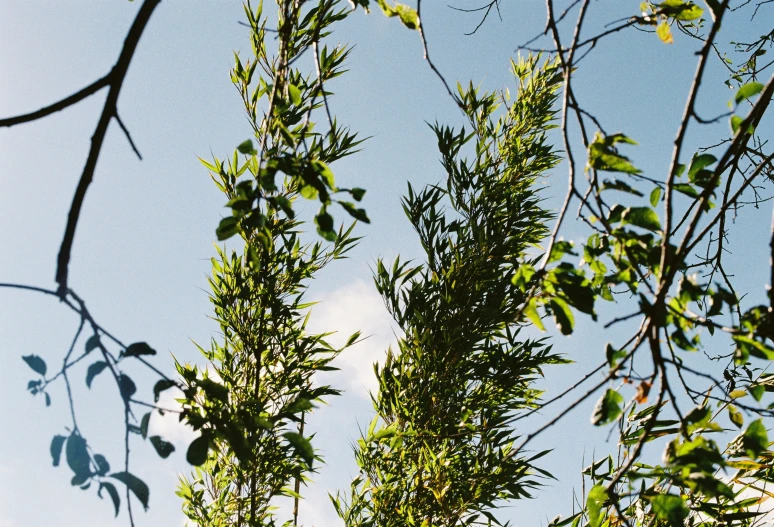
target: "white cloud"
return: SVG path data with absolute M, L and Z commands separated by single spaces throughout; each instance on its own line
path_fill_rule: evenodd
M 375 390 L 378 386 L 373 370 L 373 363 L 382 362 L 386 351 L 390 345 L 395 345 L 398 329 L 385 307 L 381 297 L 373 286 L 358 279 L 352 283 L 324 294 L 317 305 L 312 308 L 308 327 L 309 331 L 319 333 L 336 331 L 336 335 L 332 335 L 327 339 L 333 346 L 342 346 L 353 332 L 360 331 L 362 341 L 343 352 L 332 364 L 342 371 L 337 372 L 335 384 L 340 386 L 343 378 L 347 390 L 366 399 L 370 391 Z

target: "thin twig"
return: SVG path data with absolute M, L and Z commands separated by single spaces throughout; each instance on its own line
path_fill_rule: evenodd
M 130 133 L 127 128 L 124 124 L 119 115 L 117 110 L 114 116 L 120 127 L 124 133 L 130 145 L 134 152 L 141 161 L 142 157 L 132 138 Z
M 421 10 L 422 0 L 417 0 L 417 17 L 418 21 L 417 28 L 423 47 L 424 58 L 428 63 L 432 70 L 441 81 L 450 97 L 454 100 L 458 107 L 464 111 L 464 107 L 459 98 L 455 96 L 446 80 L 432 61 L 429 54 L 427 42 L 421 17 Z

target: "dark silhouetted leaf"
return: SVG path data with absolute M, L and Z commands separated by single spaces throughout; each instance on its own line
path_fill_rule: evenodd
M 128 401 L 136 391 L 136 386 L 130 377 L 122 373 L 119 378 L 119 387 L 122 398 L 126 401 Z
M 65 448 L 67 463 L 76 475 L 86 475 L 90 474 L 90 459 L 86 444 L 86 440 L 75 431 L 67 439 Z
M 162 379 L 157 382 L 154 386 L 153 390 L 154 394 L 154 401 L 158 403 L 161 392 L 162 392 L 168 389 L 176 386 L 175 381 L 170 380 L 166 379 Z
M 112 483 L 106 482 L 101 482 L 99 488 L 98 495 L 101 499 L 102 497 L 101 493 L 103 489 L 107 491 L 113 503 L 115 511 L 115 516 L 117 517 L 120 507 L 120 498 L 116 488 Z
M 164 440 L 159 436 L 151 436 L 150 441 L 161 458 L 166 458 L 170 455 L 175 451 L 175 447 L 170 443 Z
M 87 370 L 86 380 L 86 384 L 89 389 L 92 384 L 94 378 L 104 370 L 108 366 L 107 362 L 103 361 L 99 361 L 90 365 Z
M 65 436 L 57 435 L 52 439 L 50 447 L 50 451 L 52 458 L 53 466 L 58 466 L 60 462 L 61 455 L 62 449 L 67 438 Z
M 45 361 L 40 357 L 36 355 L 29 355 L 21 357 L 28 365 L 31 369 L 42 376 L 46 376 L 47 368 Z
M 86 341 L 85 348 L 86 353 L 88 353 L 99 347 L 100 343 L 100 339 L 98 335 L 93 335 Z
M 574 318 L 571 310 L 566 302 L 558 298 L 553 298 L 549 303 L 557 325 L 563 335 L 568 335 L 573 332 L 574 322 Z
M 142 417 L 140 427 L 140 432 L 143 438 L 143 439 L 147 438 L 148 427 L 150 418 L 151 416 L 151 412 L 148 412 Z
M 198 466 L 204 464 L 207 459 L 209 447 L 209 437 L 202 435 L 191 443 L 187 451 L 186 458 L 191 465 Z
M 148 510 L 149 490 L 148 486 L 140 479 L 128 472 L 118 472 L 110 475 L 110 477 L 118 480 L 125 484 L 141 503 L 146 511 Z
M 94 460 L 97 466 L 97 473 L 99 476 L 103 476 L 107 474 L 110 470 L 110 466 L 108 462 L 104 456 L 100 454 L 94 455 Z
M 135 357 L 151 355 L 156 355 L 156 351 L 152 348 L 145 342 L 140 342 L 131 344 L 127 347 L 123 354 L 124 357 Z

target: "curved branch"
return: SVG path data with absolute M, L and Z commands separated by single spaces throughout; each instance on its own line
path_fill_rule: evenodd
M 99 91 L 103 88 L 111 84 L 113 72 L 111 69 L 111 72 L 89 85 L 75 93 L 57 102 L 33 112 L 0 120 L 0 127 L 10 127 L 15 125 L 40 119 L 57 112 L 65 109 L 75 104 Z
M 63 298 L 68 294 L 68 267 L 76 228 L 87 189 L 92 181 L 97 162 L 106 133 L 111 119 L 117 116 L 117 100 L 127 72 L 140 38 L 154 10 L 161 0 L 145 0 L 139 10 L 125 40 L 124 45 L 117 61 L 110 75 L 110 89 L 99 120 L 92 138 L 90 150 L 69 211 L 67 224 L 57 260 L 56 282 L 58 283 L 58 295 Z

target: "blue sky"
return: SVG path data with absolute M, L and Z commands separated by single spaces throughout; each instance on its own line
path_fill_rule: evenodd
M 153 362 L 171 374 L 173 355 L 184 362 L 201 360 L 192 342 L 207 343 L 214 332 L 206 290 L 215 226 L 224 213 L 224 201 L 195 157 L 226 156 L 251 133 L 229 76 L 233 50 L 248 49 L 240 2 L 166 0 L 157 8 L 140 43 L 119 99 L 119 111 L 144 158 L 139 162 L 115 123 L 111 125 L 78 227 L 71 265 L 70 284 L 86 301 L 99 322 L 126 342 L 147 341 L 160 352 Z M 371 139 L 360 153 L 333 166 L 339 185 L 367 188 L 364 204 L 373 223 L 357 228 L 364 238 L 349 260 L 328 267 L 310 289 L 310 297 L 323 301 L 313 310 L 312 329 L 349 333 L 359 329 L 372 337 L 340 358 L 341 372 L 326 379 L 348 392 L 316 415 L 311 423 L 326 461 L 301 512 L 305 525 L 338 526 L 325 494 L 347 488 L 355 470 L 349 447 L 371 415 L 366 389 L 374 386 L 370 366 L 394 339 L 394 328 L 371 284 L 370 268 L 378 257 L 419 257 L 418 245 L 398 203 L 408 181 L 417 186 L 443 179 L 433 134 L 424 122 L 462 124 L 460 114 L 422 58 L 419 38 L 392 19 L 359 13 L 345 21 L 330 40 L 355 44 L 348 73 L 333 83 L 332 109 L 340 120 Z M 0 345 L 6 358 L 0 371 L 0 421 L 0 527 L 127 525 L 124 515 L 113 523 L 111 504 L 70 486 L 68 469 L 50 467 L 49 443 L 69 422 L 63 385 L 53 387 L 51 408 L 24 390 L 31 373 L 19 356 L 37 353 L 52 365 L 61 360 L 79 321 L 52 298 L 0 289 Z M 52 287 L 57 253 L 71 199 L 105 95 L 100 94 L 40 122 L 0 130 L 0 281 Z M 34 110 L 74 91 L 105 74 L 114 63 L 139 2 L 84 0 L 49 1 L 0 2 L 0 117 Z M 696 43 L 677 33 L 672 47 L 660 43 L 655 35 L 632 31 L 599 47 L 582 65 L 574 84 L 581 101 L 613 131 L 623 131 L 641 143 L 627 150 L 638 166 L 659 179 L 668 165 L 672 142 L 694 68 Z M 545 5 L 537 0 L 503 0 L 502 22 L 493 16 L 477 35 L 465 37 L 478 18 L 450 10 L 443 1 L 427 0 L 422 8 L 432 56 L 447 78 L 493 90 L 513 86 L 508 65 L 518 45 L 543 29 Z M 592 401 L 534 445 L 536 449 L 557 448 L 544 465 L 559 478 L 535 500 L 509 504 L 508 512 L 518 525 L 539 524 L 571 509 L 572 489 L 580 486 L 581 459 L 614 446 L 605 443 L 606 433 L 588 425 Z M 189 470 L 183 454 L 192 436 L 170 419 L 153 418 L 150 431 L 168 437 L 179 449 L 167 460 L 159 459 L 148 443 L 134 442 L 134 471 L 151 486 L 150 511 L 136 514 L 140 526 L 185 524 L 175 492 L 177 474 Z M 96 380 L 91 390 L 73 373 L 80 425 L 92 446 L 112 459 L 119 458 L 122 424 L 120 402 L 106 378 Z M 581 315 L 578 332 L 568 338 L 554 336 L 554 345 L 578 363 L 549 372 L 549 393 L 601 360 L 604 342 L 624 334 L 623 328 L 604 334 Z M 738 218 L 737 260 L 732 263 L 746 284 L 766 284 L 769 210 Z M 589 36 L 612 20 L 636 13 L 638 1 L 598 0 L 585 30 Z M 718 81 L 701 93 L 700 104 L 708 116 L 722 112 L 731 95 Z M 565 189 L 566 165 L 546 178 L 547 206 L 557 208 Z M 724 122 L 689 136 L 691 145 L 705 144 L 728 126 Z M 716 60 L 709 78 L 725 79 Z M 566 237 L 578 237 L 584 230 L 570 224 Z M 458 0 L 456 6 L 477 7 L 480 1 Z M 140 392 L 150 393 L 151 382 L 139 383 Z M 749 26 L 755 35 L 761 20 Z M 765 292 L 752 290 L 760 302 Z

